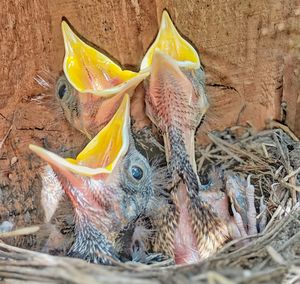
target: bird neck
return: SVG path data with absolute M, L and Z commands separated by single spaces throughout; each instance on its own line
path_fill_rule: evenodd
M 87 261 L 92 263 L 103 264 L 111 264 L 111 259 L 118 260 L 119 258 L 118 254 L 113 246 L 103 234 L 99 230 L 95 225 L 89 222 L 79 223 L 81 224 L 76 223 L 75 228 L 75 240 L 73 244 L 68 253 L 68 256 L 83 259 Z
M 194 142 L 190 139 L 186 141 L 181 130 L 174 126 L 170 126 L 168 129 L 168 134 L 169 146 L 167 147 L 168 155 L 170 158 L 169 162 L 169 166 L 171 173 L 173 177 L 179 176 L 188 186 L 188 191 L 194 194 L 197 193 L 201 186 L 199 178 L 197 174 L 196 165 L 194 161 Z

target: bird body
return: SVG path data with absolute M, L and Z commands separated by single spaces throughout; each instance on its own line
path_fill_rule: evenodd
M 106 264 L 110 262 L 109 258 L 120 260 L 120 253 L 116 245 L 120 232 L 145 212 L 150 201 L 153 197 L 152 178 L 152 170 L 147 160 L 137 151 L 130 135 L 129 96 L 125 95 L 120 106 L 110 122 L 98 133 L 75 159 L 64 159 L 53 153 L 34 145 L 29 145 L 32 150 L 51 165 L 65 193 L 71 201 L 74 209 L 75 233 L 75 240 L 69 251 L 68 255 L 84 259 L 91 262 Z
M 201 184 L 196 169 L 194 145 L 194 134 L 209 105 L 205 91 L 204 74 L 198 55 L 191 45 L 181 38 L 168 15 L 164 11 L 159 34 L 143 60 L 142 64 L 148 62 L 150 70 L 150 79 L 146 87 L 146 111 L 149 117 L 163 135 L 170 178 L 172 179 L 170 190 L 172 209 L 163 213 L 164 217 L 160 218 L 156 226 L 165 228 L 159 231 L 154 249 L 163 251 L 175 258 L 176 263 L 191 263 L 199 261 L 213 254 L 228 238 L 228 230 L 225 223 L 219 218 L 212 208 L 201 196 L 201 192 L 206 189 Z

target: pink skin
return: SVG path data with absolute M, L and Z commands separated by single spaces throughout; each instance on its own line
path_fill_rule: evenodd
M 187 194 L 187 190 L 185 185 L 181 182 L 177 189 L 177 195 L 179 202 L 179 218 L 178 225 L 175 231 L 175 260 L 176 264 L 181 264 L 194 263 L 200 261 L 200 256 L 198 252 L 196 241 L 193 230 L 192 229 L 190 217 L 188 210 L 188 206 L 189 198 Z

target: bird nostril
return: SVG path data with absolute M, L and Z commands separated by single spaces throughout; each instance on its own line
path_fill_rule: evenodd
M 133 166 L 131 170 L 131 173 L 133 177 L 137 180 L 141 180 L 143 176 L 143 171 L 140 167 L 136 166 Z
M 66 92 L 67 87 L 65 86 L 67 85 L 63 84 L 59 87 L 58 94 L 58 95 L 61 100 L 64 96 Z

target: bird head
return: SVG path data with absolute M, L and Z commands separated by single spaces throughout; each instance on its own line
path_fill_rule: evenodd
M 68 121 L 76 128 L 85 134 L 91 139 L 95 135 L 108 123 L 119 106 L 125 93 L 131 95 L 136 87 L 150 73 L 144 72 L 137 73 L 129 70 L 123 70 L 120 66 L 107 56 L 81 39 L 80 37 L 76 35 L 67 23 L 68 22 L 62 21 L 62 30 L 65 48 L 65 55 L 63 65 L 64 75 L 58 79 L 56 87 L 56 96 L 61 106 Z
M 98 133 L 75 159 L 69 158 L 65 159 L 53 153 L 35 145 L 30 145 L 30 149 L 51 165 L 55 172 L 66 194 L 71 201 L 74 209 L 76 232 L 76 240 L 71 250 L 74 255 L 82 251 L 82 246 L 87 255 L 79 257 L 92 261 L 90 252 L 101 245 L 105 254 L 112 255 L 113 245 L 120 231 L 144 212 L 153 194 L 152 183 L 152 172 L 149 164 L 145 158 L 136 150 L 130 134 L 129 97 L 126 93 L 120 106 L 110 122 Z M 107 252 L 108 243 L 112 248 Z

